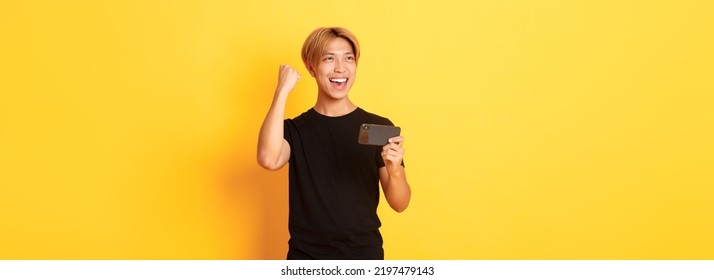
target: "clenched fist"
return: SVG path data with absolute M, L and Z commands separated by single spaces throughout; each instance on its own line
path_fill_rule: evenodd
M 298 81 L 300 80 L 300 76 L 296 70 L 289 65 L 285 64 L 280 65 L 279 74 L 278 85 L 275 93 L 282 94 L 287 94 L 291 92 L 295 86 Z

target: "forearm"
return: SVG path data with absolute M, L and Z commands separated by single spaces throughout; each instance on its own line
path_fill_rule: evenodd
M 408 207 L 411 197 L 411 190 L 406 178 L 406 175 L 404 171 L 404 167 L 400 166 L 394 171 L 388 174 L 388 179 L 383 187 L 387 201 L 391 208 L 398 212 L 402 212 Z
M 261 127 L 258 143 L 258 149 L 257 153 L 258 159 L 258 163 L 263 167 L 270 170 L 274 170 L 281 167 L 280 162 L 283 147 L 284 137 L 283 127 L 285 107 L 287 95 L 280 92 L 276 92 L 273 101 Z

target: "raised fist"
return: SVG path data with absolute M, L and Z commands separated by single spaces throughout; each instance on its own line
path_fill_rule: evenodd
M 286 94 L 292 91 L 296 84 L 300 79 L 299 73 L 293 68 L 289 65 L 285 64 L 280 65 L 277 92 L 281 93 Z

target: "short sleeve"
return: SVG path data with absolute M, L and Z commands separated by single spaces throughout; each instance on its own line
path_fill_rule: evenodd
M 292 146 L 292 135 L 290 130 L 290 126 L 292 122 L 292 120 L 290 119 L 285 119 L 284 121 L 283 130 L 283 134 L 284 134 L 283 138 Z

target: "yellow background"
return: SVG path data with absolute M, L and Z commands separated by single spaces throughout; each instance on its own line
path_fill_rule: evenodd
M 713 6 L 711 1 L 341 1 L 49 1 L 4 0 L 0 7 L 0 259 L 283 259 L 287 249 L 287 168 L 277 172 L 263 171 L 254 160 L 258 131 L 271 100 L 280 63 L 290 63 L 305 77 L 289 98 L 286 117 L 294 117 L 314 105 L 316 85 L 300 62 L 299 50 L 307 34 L 317 26 L 346 26 L 357 35 L 363 48 L 356 83 L 350 94 L 359 107 L 388 117 L 402 128 L 405 139 L 407 170 L 414 195 L 409 209 L 400 215 L 380 204 L 387 259 L 714 259 L 714 165 Z

